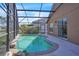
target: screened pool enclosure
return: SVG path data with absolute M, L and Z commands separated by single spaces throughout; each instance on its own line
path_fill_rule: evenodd
M 53 4 L 47 3 L 15 3 L 17 4 L 13 3 L 0 3 L 0 55 L 5 55 L 6 52 L 9 51 L 10 46 L 10 42 L 14 39 L 16 39 L 14 38 L 18 35 L 16 34 L 40 34 L 38 33 L 43 34 L 45 34 L 47 31 L 47 22 L 46 24 L 47 20 L 51 17 L 51 14 L 55 11 L 52 11 L 53 7 Z

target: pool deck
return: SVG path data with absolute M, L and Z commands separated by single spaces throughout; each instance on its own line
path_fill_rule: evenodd
M 77 45 L 63 39 L 64 38 L 60 38 L 53 36 L 49 35 L 45 35 L 49 38 L 47 39 L 50 40 L 52 42 L 54 42 L 58 44 L 59 46 L 59 47 L 56 51 L 43 55 L 46 56 L 79 56 L 79 45 Z
M 44 56 L 79 56 L 79 45 L 74 44 L 66 40 L 65 40 L 62 38 L 57 37 L 49 35 L 45 35 L 47 36 L 47 40 L 51 40 L 50 41 L 58 44 L 59 46 L 60 47 L 56 50 L 47 54 L 41 55 Z M 12 42 L 16 42 L 16 41 L 19 36 L 18 34 L 17 38 Z M 16 52 L 16 49 L 15 50 Z

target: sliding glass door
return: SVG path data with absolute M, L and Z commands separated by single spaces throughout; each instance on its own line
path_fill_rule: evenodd
M 63 37 L 67 37 L 67 17 L 64 17 L 63 20 L 62 31 L 63 29 Z
M 62 28 L 62 23 L 63 25 L 62 19 L 59 19 L 58 22 L 58 36 L 62 36 L 63 35 L 62 31 L 63 33 Z
M 62 37 L 67 37 L 67 18 L 66 17 L 62 19 L 59 19 L 58 22 L 58 35 Z

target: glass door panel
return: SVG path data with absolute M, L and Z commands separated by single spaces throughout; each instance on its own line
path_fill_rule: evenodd
M 63 22 L 62 24 L 62 19 L 59 19 L 58 22 L 58 35 L 61 36 L 62 36 L 62 26 Z

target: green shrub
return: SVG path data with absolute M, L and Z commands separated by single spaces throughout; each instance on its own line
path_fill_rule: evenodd
M 39 29 L 40 28 L 36 27 L 35 28 L 34 27 L 32 31 L 33 33 L 34 34 L 38 34 L 39 33 Z
M 23 34 L 38 34 L 39 32 L 39 27 L 27 26 L 29 25 L 24 24 L 20 26 L 20 33 Z

